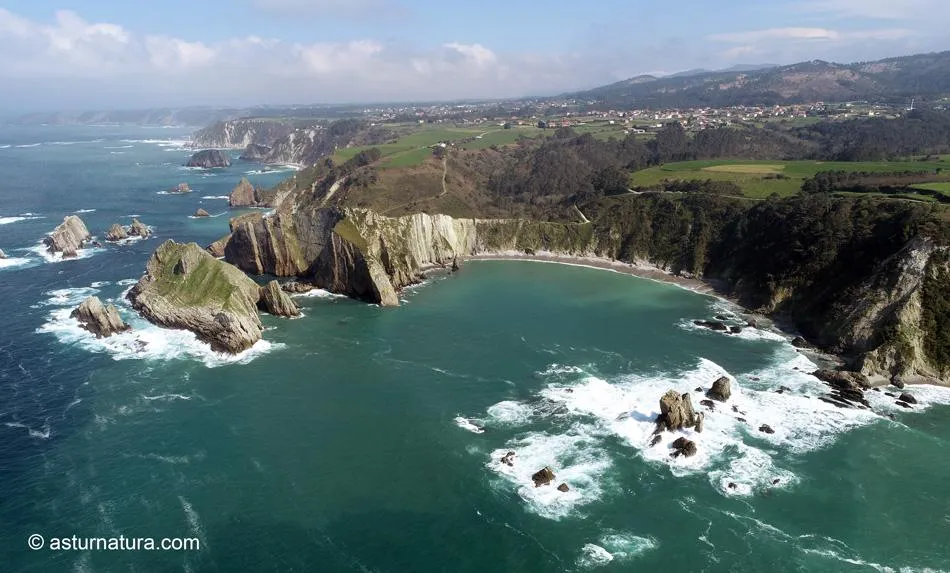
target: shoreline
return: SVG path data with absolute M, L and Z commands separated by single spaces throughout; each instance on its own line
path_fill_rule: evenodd
M 800 334 L 783 329 L 775 319 L 747 308 L 736 299 L 721 292 L 711 282 L 700 279 L 677 276 L 649 263 L 630 263 L 597 257 L 566 255 L 543 252 L 531 255 L 516 251 L 488 254 L 481 254 L 459 257 L 460 261 L 522 261 L 575 266 L 615 272 L 678 287 L 688 291 L 713 297 L 736 307 L 740 312 L 740 316 L 746 319 L 753 318 L 758 324 L 757 328 L 773 331 L 787 338 L 789 343 Z M 816 364 L 818 368 L 841 368 L 845 363 L 844 357 L 812 348 L 801 349 L 797 351 Z

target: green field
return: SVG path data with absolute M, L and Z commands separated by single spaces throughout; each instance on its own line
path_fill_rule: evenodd
M 950 182 L 938 182 L 936 183 L 929 183 L 914 185 L 913 188 L 927 190 L 936 191 L 944 195 L 950 196 Z
M 631 177 L 631 187 L 649 187 L 658 185 L 667 180 L 691 180 L 696 179 L 735 182 L 743 191 L 744 195 L 753 198 L 764 198 L 774 193 L 784 196 L 798 194 L 804 180 L 822 171 L 890 172 L 909 171 L 931 171 L 938 166 L 930 163 L 914 162 L 850 162 L 722 160 L 694 161 L 672 163 L 635 172 Z M 950 194 L 950 184 L 933 184 L 946 186 Z

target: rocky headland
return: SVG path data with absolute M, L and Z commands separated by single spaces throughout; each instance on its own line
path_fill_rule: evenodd
M 257 311 L 257 303 L 260 297 L 260 286 L 236 268 L 216 259 L 195 243 L 181 244 L 168 240 L 154 252 L 147 264 L 146 273 L 130 291 L 128 297 L 134 308 L 150 321 L 161 326 L 192 331 L 216 351 L 238 353 L 252 347 L 262 337 L 262 327 Z
M 78 216 L 70 215 L 65 218 L 62 224 L 58 226 L 44 239 L 44 243 L 50 253 L 61 253 L 64 258 L 76 257 L 79 250 L 92 240 L 92 236 L 83 222 Z
M 187 167 L 193 167 L 209 169 L 214 168 L 222 168 L 229 167 L 231 163 L 230 159 L 226 153 L 217 149 L 208 149 L 197 152 L 190 157 L 186 164 Z
M 273 150 L 270 146 L 256 143 L 249 143 L 244 149 L 239 158 L 240 159 L 245 161 L 264 162 Z

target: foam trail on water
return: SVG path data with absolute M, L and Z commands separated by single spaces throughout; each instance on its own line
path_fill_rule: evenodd
M 54 307 L 49 313 L 46 322 L 35 332 L 52 334 L 62 343 L 76 346 L 92 352 L 106 353 L 116 360 L 140 359 L 147 360 L 171 360 L 190 359 L 199 361 L 210 368 L 234 364 L 247 363 L 284 345 L 261 340 L 247 350 L 235 355 L 216 352 L 206 343 L 201 341 L 191 331 L 167 329 L 156 326 L 142 318 L 131 309 L 124 296 L 119 300 L 108 299 L 103 302 L 115 304 L 126 323 L 131 326 L 131 330 L 100 339 L 81 327 L 78 321 L 70 316 L 72 310 L 88 296 L 100 293 L 99 289 L 91 287 L 81 287 L 55 290 L 46 293 L 49 298 L 40 305 Z
M 12 216 L 0 217 L 0 225 L 5 225 L 28 220 L 40 219 L 45 218 L 31 213 L 25 213 L 17 216 Z
M 27 266 L 33 266 L 37 259 L 17 257 L 10 257 L 5 259 L 0 259 L 0 270 L 6 270 L 24 267 Z
M 88 247 L 77 250 L 76 257 L 64 258 L 62 253 L 50 253 L 44 244 L 41 242 L 36 245 L 22 250 L 29 251 L 40 257 L 48 263 L 59 263 L 65 261 L 84 259 L 91 257 L 97 253 L 105 250 L 100 247 Z
M 459 416 L 459 417 L 454 418 L 456 425 L 463 429 L 467 430 L 473 433 L 479 434 L 484 433 L 485 429 L 481 427 L 473 422 L 473 421 L 463 417 Z

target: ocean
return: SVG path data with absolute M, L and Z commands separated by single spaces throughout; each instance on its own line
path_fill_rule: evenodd
M 265 340 L 238 357 L 218 356 L 188 333 L 159 329 L 136 317 L 122 296 L 141 275 L 150 253 L 165 239 L 209 244 L 228 230 L 227 194 L 243 175 L 257 185 L 273 185 L 292 171 L 264 172 L 250 162 L 210 171 L 185 169 L 187 128 L 47 127 L 0 129 L 0 246 L 10 258 L 0 262 L 0 299 L 4 306 L 0 343 L 0 539 L 3 571 L 276 571 L 949 571 L 950 563 L 950 388 L 911 387 L 920 404 L 906 411 L 882 392 L 867 392 L 875 412 L 841 410 L 816 399 L 826 388 L 809 374 L 816 365 L 788 343 L 789 337 L 766 328 L 729 336 L 695 327 L 691 321 L 725 314 L 740 322 L 740 310 L 725 301 L 657 282 L 603 270 L 536 262 L 470 261 L 457 274 L 438 274 L 403 293 L 403 306 L 388 310 L 317 291 L 296 299 L 305 316 L 293 320 L 264 316 Z M 695 457 L 671 459 L 668 433 L 659 446 L 649 447 L 659 399 L 669 388 L 694 396 L 723 374 L 733 378 L 733 398 L 707 414 Z M 95 236 L 135 215 L 155 231 L 148 240 L 85 250 L 77 261 L 46 257 L 38 242 L 68 214 L 79 214 Z M 49 540 L 79 538 L 194 538 L 201 548 L 178 551 L 49 550 Z M 116 304 L 134 331 L 97 341 L 68 316 L 89 293 Z M 530 475 L 548 465 L 557 474 L 553 484 L 535 488 Z M 195 191 L 179 196 L 164 191 L 186 181 Z M 48 544 L 34 551 L 27 544 L 33 533 Z M 199 206 L 214 215 L 206 220 L 190 217 Z M 516 453 L 512 467 L 500 462 L 508 450 Z

